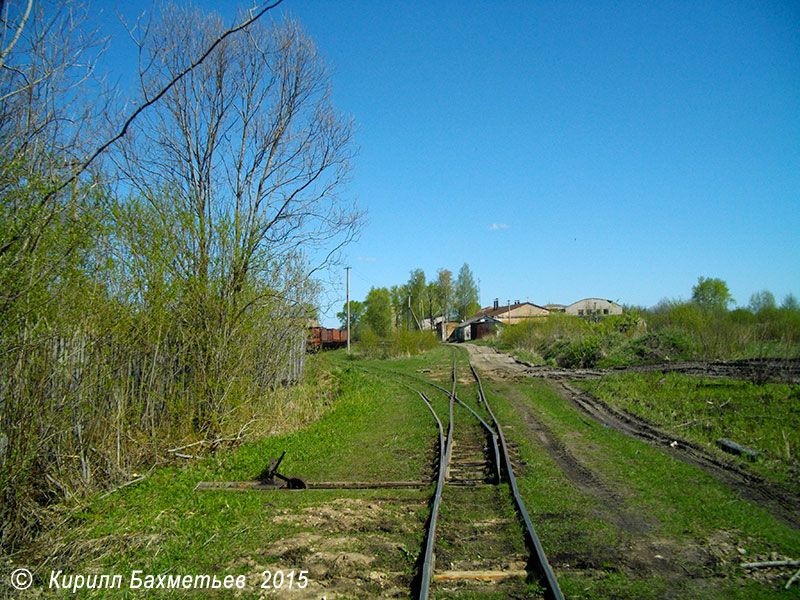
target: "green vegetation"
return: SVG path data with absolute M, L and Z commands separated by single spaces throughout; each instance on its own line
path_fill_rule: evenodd
M 385 358 L 414 355 L 437 347 L 440 343 L 434 331 L 412 331 L 396 330 L 392 331 L 385 337 L 381 338 L 371 329 L 365 329 L 361 335 L 361 339 L 355 344 L 354 349 L 355 355 L 370 358 Z
M 773 552 L 790 557 L 800 553 L 800 539 L 794 530 L 760 509 L 740 499 L 737 493 L 700 470 L 672 458 L 656 448 L 620 434 L 582 416 L 562 400 L 546 383 L 534 381 L 516 384 L 483 382 L 489 399 L 518 455 L 518 461 L 525 466 L 518 480 L 522 494 L 550 560 L 569 564 L 576 570 L 558 576 L 562 590 L 568 598 L 602 599 L 606 598 L 655 599 L 674 597 L 699 599 L 797 597 L 797 591 L 783 592 L 782 587 L 789 575 L 769 584 L 746 579 L 736 564 L 769 556 Z
M 260 572 L 269 566 L 308 570 L 312 582 L 336 577 L 332 558 L 329 564 L 308 547 L 335 550 L 334 558 L 344 551 L 361 553 L 373 560 L 371 568 L 386 572 L 406 571 L 401 584 L 409 590 L 412 570 L 422 539 L 430 490 L 326 490 L 295 492 L 194 492 L 197 482 L 254 479 L 268 463 L 268 459 L 288 451 L 279 471 L 311 481 L 417 480 L 430 478 L 436 426 L 419 396 L 397 382 L 363 372 L 342 359 L 338 364 L 326 362 L 328 389 L 321 405 L 319 418 L 300 431 L 263 438 L 186 465 L 155 468 L 141 483 L 59 510 L 60 526 L 43 533 L 36 548 L 23 559 L 30 565 L 45 565 L 71 573 L 100 572 L 129 574 L 133 568 L 149 573 L 198 573 L 246 575 L 249 586 L 243 598 L 259 598 Z M 79 597 L 129 597 L 125 589 L 91 594 L 85 590 Z M 33 588 L 46 587 L 48 572 L 42 569 Z M 340 576 L 352 578 L 352 568 L 344 566 Z
M 372 286 L 364 302 L 351 301 L 351 331 L 355 340 L 370 335 L 369 330 L 380 338 L 391 338 L 394 331 L 405 330 L 433 330 L 437 319 L 444 318 L 448 320 L 468 318 L 478 307 L 478 291 L 468 264 L 464 263 L 459 272 L 458 279 L 454 282 L 451 271 L 444 269 L 437 270 L 437 279 L 427 282 L 423 269 L 413 269 L 406 284 L 377 288 Z M 346 302 L 341 313 L 336 313 L 344 328 L 346 325 Z
M 515 352 L 525 360 L 567 367 L 608 367 L 669 360 L 704 359 L 728 359 L 770 357 L 788 358 L 800 355 L 800 311 L 787 300 L 781 308 L 775 307 L 767 291 L 753 297 L 750 309 L 726 310 L 726 290 L 716 290 L 722 282 L 702 279 L 698 286 L 714 288 L 699 292 L 695 289 L 696 302 L 663 302 L 651 310 L 635 310 L 593 321 L 560 313 L 503 328 L 498 344 L 504 349 Z
M 280 472 L 310 480 L 410 480 L 431 477 L 436 454 L 436 428 L 424 402 L 407 385 L 431 392 L 432 403 L 447 427 L 446 395 L 388 371 L 423 377 L 449 386 L 453 349 L 441 345 L 427 352 L 401 358 L 349 360 L 343 350 L 315 356 L 316 390 L 306 389 L 316 411 L 300 430 L 278 433 L 185 465 L 155 468 L 141 483 L 59 509 L 60 526 L 41 535 L 36 551 L 20 559 L 70 573 L 93 572 L 200 573 L 246 575 L 248 586 L 241 598 L 257 598 L 264 568 L 308 568 L 311 583 L 349 598 L 376 597 L 387 590 L 387 579 L 376 585 L 367 573 L 393 573 L 396 597 L 407 597 L 428 514 L 431 490 L 260 492 L 194 492 L 197 481 L 252 479 L 266 466 L 268 459 L 288 450 Z M 521 492 L 566 597 L 590 600 L 684 598 L 710 600 L 797 597 L 797 590 L 781 591 L 787 576 L 758 582 L 736 566 L 745 561 L 800 555 L 800 540 L 796 532 L 709 475 L 633 438 L 625 437 L 578 413 L 545 382 L 484 382 L 484 387 L 509 441 Z M 745 417 L 761 403 L 777 413 L 791 411 L 796 399 L 788 386 L 706 381 L 671 375 L 661 384 L 648 376 L 627 376 L 600 381 L 592 390 L 604 397 L 622 397 L 626 409 L 640 404 L 634 397 L 651 397 L 653 419 L 672 406 L 671 423 L 681 420 L 681 410 L 700 419 L 696 404 L 709 401 L 718 409 L 730 395 Z M 493 517 L 489 509 L 509 495 L 506 485 L 478 490 L 481 502 L 469 509 L 466 504 L 444 504 L 441 522 L 461 523 L 442 542 L 443 556 L 463 545 L 489 555 L 495 550 L 470 537 L 460 544 L 458 536 L 476 529 L 470 525 Z M 460 352 L 458 395 L 482 415 L 475 384 L 467 384 L 466 361 Z M 763 422 L 731 420 L 757 437 L 774 436 Z M 796 457 L 798 428 L 793 414 L 786 422 L 789 454 Z M 125 590 L 78 593 L 78 597 L 125 597 Z M 519 526 L 510 503 L 503 526 L 515 531 Z M 515 537 L 506 551 L 509 555 L 524 551 Z M 780 459 L 780 447 L 769 450 L 769 461 Z M 466 410 L 457 410 L 456 427 L 466 418 Z M 42 571 L 33 587 L 42 587 L 47 574 Z M 364 564 L 342 562 L 350 555 Z M 152 598 L 170 595 L 154 589 Z M 686 397 L 685 408 L 674 399 Z M 450 489 L 454 497 L 467 491 Z
M 745 458 L 740 459 L 763 474 L 779 479 L 800 493 L 800 387 L 783 384 L 755 384 L 745 381 L 725 380 L 710 380 L 673 373 L 672 374 L 621 374 L 592 381 L 582 381 L 580 385 L 608 403 L 654 422 L 679 436 L 713 448 L 716 440 L 723 438 L 730 439 L 759 452 L 761 456 L 754 462 Z
M 699 277 L 697 285 L 693 286 L 692 293 L 692 301 L 705 309 L 712 310 L 727 310 L 728 306 L 733 300 L 726 283 L 720 279 Z
M 319 285 L 309 274 L 331 267 L 331 250 L 349 243 L 360 227 L 362 214 L 339 193 L 352 156 L 351 123 L 331 107 L 327 70 L 313 43 L 295 21 L 254 22 L 239 34 L 228 30 L 220 16 L 176 4 L 160 6 L 138 48 L 146 65 L 135 88 L 154 103 L 146 108 L 106 87 L 100 60 L 108 41 L 97 39 L 97 14 L 73 0 L 37 5 L 29 16 L 6 4 L 9 31 L 19 29 L 0 60 L 0 140 L 0 483 L 0 551 L 16 551 L 46 526 L 49 506 L 127 481 L 161 457 L 166 449 L 190 441 L 234 436 L 270 409 L 287 416 L 290 406 L 274 406 L 280 387 L 302 379 L 308 319 L 312 316 Z M 107 121 L 116 115 L 138 115 L 124 125 Z M 112 128 L 121 132 L 116 143 L 103 144 Z M 240 23 L 251 15 L 241 11 L 235 20 Z

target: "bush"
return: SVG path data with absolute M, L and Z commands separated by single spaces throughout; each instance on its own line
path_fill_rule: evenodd
M 396 330 L 390 338 L 389 354 L 392 356 L 406 356 L 420 353 L 434 348 L 439 345 L 439 340 L 435 332 L 431 331 L 410 331 Z
M 665 302 L 652 311 L 640 313 L 633 311 L 607 317 L 597 322 L 590 322 L 580 318 L 559 313 L 509 326 L 502 331 L 499 345 L 538 357 L 550 364 L 573 368 L 608 367 L 665 360 L 718 359 L 726 360 L 749 357 L 791 357 L 800 355 L 800 311 L 791 307 L 762 309 L 757 314 L 745 309 L 730 311 L 719 308 L 708 308 L 692 302 Z
M 380 357 L 383 351 L 382 348 L 382 340 L 374 330 L 368 326 L 362 326 L 361 331 L 360 340 L 356 343 L 354 349 L 361 354 L 367 357 L 372 358 Z
M 601 338 L 595 334 L 591 334 L 573 340 L 564 346 L 562 350 L 557 357 L 557 362 L 561 367 L 570 368 L 593 368 L 602 357 Z
M 440 343 L 435 331 L 413 331 L 397 330 L 390 332 L 388 336 L 383 338 L 379 336 L 370 328 L 364 327 L 361 337 L 355 348 L 363 356 L 369 358 L 383 358 L 418 354 L 434 348 Z
M 632 341 L 629 347 L 633 356 L 637 359 L 643 361 L 684 360 L 696 357 L 699 352 L 699 346 L 696 340 L 684 330 L 672 328 L 667 328 L 659 331 L 648 333 Z

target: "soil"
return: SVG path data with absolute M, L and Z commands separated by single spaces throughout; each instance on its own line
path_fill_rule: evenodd
M 723 482 L 742 496 L 755 503 L 795 528 L 800 529 L 800 496 L 776 483 L 770 482 L 738 465 L 714 454 L 700 445 L 660 430 L 651 423 L 610 406 L 598 398 L 563 381 L 552 384 L 555 390 L 565 399 L 578 409 L 608 427 L 662 449 L 666 453 L 689 464 L 699 467 Z
M 505 380 L 532 376 L 546 379 L 557 393 L 581 412 L 608 427 L 657 447 L 676 458 L 700 468 L 722 481 L 742 496 L 752 501 L 793 527 L 800 529 L 800 496 L 780 485 L 769 481 L 726 459 L 716 455 L 699 445 L 666 432 L 641 418 L 614 408 L 593 395 L 570 384 L 566 379 L 595 378 L 622 371 L 623 369 L 601 370 L 573 370 L 530 366 L 492 348 L 484 346 L 465 345 L 475 366 L 490 379 Z M 688 362 L 628 367 L 633 372 L 659 372 L 674 371 L 711 377 L 735 377 L 751 380 L 754 368 L 761 369 L 762 375 L 777 379 L 800 381 L 800 361 L 763 359 L 726 362 Z M 571 471 L 577 481 L 579 472 L 558 449 L 552 448 L 552 454 L 569 476 Z M 539 427 L 537 435 L 544 440 L 543 445 L 547 448 L 547 436 Z M 602 494 L 592 493 L 602 498 Z
M 410 569 L 419 549 L 407 547 L 401 539 L 403 534 L 420 531 L 424 524 L 417 515 L 418 511 L 424 511 L 425 502 L 414 498 L 406 498 L 367 500 L 355 498 L 339 498 L 305 508 L 299 512 L 286 510 L 272 518 L 274 522 L 306 528 L 311 527 L 313 531 L 302 531 L 266 546 L 261 554 L 241 561 L 236 567 L 246 566 L 250 572 L 261 574 L 264 570 L 289 572 L 300 568 L 307 570 L 308 586 L 303 589 L 264 590 L 263 598 L 291 596 L 297 600 L 355 598 L 361 599 L 386 598 L 407 598 L 411 584 Z M 403 565 L 409 566 L 403 571 L 398 570 Z

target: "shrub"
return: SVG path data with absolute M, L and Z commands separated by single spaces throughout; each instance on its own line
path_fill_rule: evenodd
M 648 333 L 632 341 L 629 347 L 633 356 L 637 359 L 643 361 L 684 360 L 694 358 L 699 353 L 699 347 L 696 340 L 684 330 L 673 328 L 667 328 L 659 331 Z
M 573 340 L 564 346 L 562 350 L 557 357 L 557 363 L 561 366 L 567 368 L 593 368 L 602 357 L 601 340 L 600 336 L 594 334 L 590 334 Z
M 418 354 L 436 347 L 439 343 L 436 333 L 432 331 L 411 331 L 397 330 L 390 336 L 389 353 L 392 356 L 404 356 Z
M 361 337 L 355 348 L 363 356 L 369 358 L 384 358 L 398 356 L 407 356 L 427 351 L 439 345 L 439 339 L 434 331 L 418 331 L 394 330 L 386 337 L 381 337 L 369 327 L 364 327 Z

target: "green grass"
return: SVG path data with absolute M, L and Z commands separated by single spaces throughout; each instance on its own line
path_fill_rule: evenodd
M 133 568 L 147 573 L 248 575 L 248 592 L 258 598 L 255 569 L 293 558 L 293 568 L 303 569 L 308 557 L 301 551 L 271 557 L 265 548 L 306 531 L 332 536 L 305 519 L 322 514 L 316 509 L 342 498 L 358 502 L 381 502 L 381 521 L 363 526 L 364 534 L 343 549 L 359 551 L 375 558 L 373 569 L 395 571 L 403 564 L 409 579 L 421 542 L 430 490 L 346 491 L 308 490 L 300 492 L 194 492 L 198 481 L 255 479 L 270 459 L 288 451 L 279 471 L 289 476 L 301 476 L 308 480 L 414 480 L 431 477 L 435 425 L 422 399 L 393 380 L 368 375 L 348 363 L 328 365 L 338 391 L 326 415 L 301 431 L 278 437 L 266 438 L 188 465 L 157 468 L 142 482 L 104 497 L 95 497 L 58 527 L 40 536 L 39 545 L 26 559 L 32 565 L 40 565 L 36 587 L 46 586 L 50 568 L 61 569 L 66 573 L 121 573 L 126 581 Z M 128 597 L 129 589 L 78 593 L 78 597 Z M 389 528 L 392 542 L 385 547 L 374 542 L 384 533 L 382 528 Z M 408 502 L 393 503 L 397 497 L 406 498 Z M 345 515 L 350 508 L 346 503 L 342 509 Z M 152 591 L 153 596 L 171 595 Z
M 422 355 L 386 360 L 348 359 L 342 351 L 319 356 L 330 378 L 327 405 L 318 420 L 293 433 L 261 439 L 189 464 L 154 469 L 142 483 L 88 501 L 40 536 L 38 549 L 16 562 L 36 566 L 38 591 L 44 587 L 51 568 L 69 573 L 128 573 L 137 568 L 147 573 L 247 575 L 248 587 L 242 598 L 258 598 L 261 569 L 271 568 L 311 569 L 307 577 L 340 593 L 340 581 L 355 571 L 342 564 L 321 565 L 314 556 L 329 547 L 370 557 L 372 562 L 361 571 L 402 572 L 407 593 L 421 544 L 432 488 L 409 490 L 266 492 L 194 492 L 197 481 L 253 479 L 281 451 L 288 450 L 280 472 L 312 480 L 409 480 L 432 476 L 437 428 L 425 404 L 408 385 L 426 392 L 447 428 L 447 396 L 418 381 L 388 374 L 387 370 L 433 379 L 449 389 L 453 349 L 441 346 Z M 521 492 L 548 555 L 563 569 L 558 578 L 566 597 L 587 599 L 734 598 L 800 598 L 799 586 L 783 593 L 781 582 L 759 583 L 746 579 L 736 565 L 746 559 L 759 559 L 774 551 L 782 556 L 800 557 L 800 535 L 707 475 L 639 441 L 621 435 L 579 414 L 542 381 L 483 383 L 512 448 Z M 578 488 L 546 451 L 520 415 L 524 406 L 611 496 L 604 497 Z M 673 387 L 672 397 L 691 397 L 692 384 L 698 397 L 720 405 L 724 397 L 703 395 L 734 389 L 669 376 L 665 385 L 642 376 L 607 394 L 623 397 L 640 395 L 638 386 Z M 443 519 L 466 522 L 480 518 L 506 489 L 502 486 L 485 490 L 485 505 L 470 509 L 450 504 L 443 507 Z M 647 569 L 659 552 L 672 553 L 688 565 L 691 578 Z M 482 416 L 475 384 L 466 385 L 466 360 L 459 354 L 459 396 Z M 747 401 L 755 406 L 766 393 L 778 411 L 790 411 L 794 405 L 780 386 L 766 387 Z M 127 589 L 78 593 L 76 597 L 144 598 Z M 380 593 L 375 582 L 365 581 L 354 599 Z M 185 597 L 185 592 L 151 591 L 146 597 Z M 312 541 L 275 550 L 301 538 Z M 229 592 L 206 592 L 212 597 L 231 597 Z M 744 418 L 742 428 L 756 422 Z M 457 422 L 467 413 L 459 408 Z
M 594 568 L 592 575 L 566 574 L 558 578 L 566 595 L 571 598 L 662 598 L 666 596 L 685 598 L 753 598 L 798 597 L 797 589 L 775 596 L 777 588 L 743 580 L 734 564 L 773 552 L 791 556 L 800 555 L 800 535 L 764 511 L 740 499 L 734 492 L 698 469 L 671 458 L 655 448 L 622 435 L 578 414 L 542 382 L 484 385 L 500 421 L 511 425 L 506 434 L 527 466 L 518 484 L 549 557 L 569 557 L 573 565 Z M 597 482 L 615 495 L 607 500 L 579 491 L 555 462 L 519 423 L 519 416 L 507 398 L 526 404 L 580 464 L 592 472 Z M 636 563 L 643 557 L 651 562 L 660 547 L 687 561 L 695 554 L 712 556 L 717 539 L 745 547 L 747 556 L 727 555 L 726 562 L 695 569 L 694 578 L 678 577 Z M 627 531 L 625 520 L 642 530 Z M 624 516 L 622 527 L 616 520 Z M 695 585 L 699 577 L 704 585 Z
M 612 405 L 644 418 L 674 432 L 679 436 L 696 442 L 713 449 L 717 440 L 724 437 L 762 453 L 755 461 L 745 458 L 738 458 L 763 475 L 783 482 L 800 493 L 800 387 L 783 384 L 754 384 L 749 382 L 724 379 L 704 379 L 673 373 L 665 375 L 657 374 L 622 374 L 605 377 L 599 380 L 579 382 L 581 386 Z

